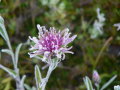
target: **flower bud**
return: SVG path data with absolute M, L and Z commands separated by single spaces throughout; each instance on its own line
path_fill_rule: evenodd
M 99 85 L 100 82 L 100 80 L 101 82 L 100 77 L 97 71 L 95 69 L 93 72 L 93 77 L 92 75 L 93 81 L 95 84 L 95 85 Z

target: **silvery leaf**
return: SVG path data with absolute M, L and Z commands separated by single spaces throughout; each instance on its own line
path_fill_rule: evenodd
M 8 54 L 11 55 L 13 62 L 14 66 L 15 64 L 15 62 L 13 58 L 14 58 L 14 56 L 13 52 L 9 49 L 3 49 L 0 51 Z
M 83 80 L 87 88 L 87 90 L 94 90 L 90 79 L 88 78 L 90 77 L 85 76 L 87 77 L 83 78 Z
M 7 49 L 3 49 L 0 51 L 8 54 L 12 56 L 12 54 L 13 54 L 11 50 Z
M 20 49 L 22 45 L 23 44 L 19 44 L 16 49 L 15 53 L 15 57 L 16 65 L 18 62 L 18 60 Z
M 23 86 L 26 76 L 26 75 L 23 75 L 22 80 L 21 78 L 21 83 Z
M 36 84 L 38 89 L 41 90 L 40 85 L 42 78 L 40 70 L 37 64 L 35 67 L 35 76 Z
M 28 86 L 30 85 L 24 84 L 24 86 L 26 89 L 27 90 L 37 90 L 34 86 L 32 87 Z
M 7 72 L 14 78 L 16 78 L 16 74 L 17 75 L 15 71 L 4 66 L 0 64 L 0 68 Z
M 4 20 L 0 15 L 0 35 L 3 37 L 7 44 L 10 49 L 11 49 L 10 41 L 8 37 L 8 35 L 6 29 L 4 25 Z

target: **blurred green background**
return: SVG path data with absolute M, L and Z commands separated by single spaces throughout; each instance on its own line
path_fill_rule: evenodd
M 72 33 L 78 35 L 75 41 L 71 44 L 73 47 L 72 51 L 74 52 L 74 55 L 66 54 L 66 59 L 60 63 L 59 68 L 55 69 L 50 78 L 47 86 L 46 90 L 86 90 L 85 86 L 83 82 L 83 76 L 89 76 L 92 80 L 92 73 L 95 68 L 100 74 L 102 80 L 101 85 L 102 85 L 114 75 L 116 74 L 118 75 L 117 79 L 105 90 L 113 90 L 113 86 L 119 84 L 120 86 L 120 31 L 117 31 L 113 24 L 120 22 L 120 0 L 2 0 L 0 3 L 0 12 L 1 16 L 5 19 L 5 25 L 10 38 L 10 40 L 14 49 L 18 43 L 24 43 L 28 40 L 28 36 L 37 36 L 38 31 L 36 28 L 36 24 L 43 25 L 47 27 L 51 27 L 53 26 L 59 29 L 69 28 Z M 27 77 L 25 83 L 32 87 L 35 86 L 34 73 L 34 67 L 37 63 L 41 69 L 45 64 L 39 60 L 35 59 L 30 59 L 28 53 L 30 45 L 24 45 L 21 50 L 20 54 L 19 63 L 20 73 L 21 75 L 25 74 Z M 94 21 L 97 19 L 96 8 L 100 8 L 102 13 L 104 13 L 106 19 L 103 31 L 104 33 L 98 37 L 94 39 L 90 39 L 90 29 L 93 25 Z M 15 90 L 15 82 L 7 73 L 0 69 L 0 90 Z M 11 58 L 6 54 L 2 53 L 1 56 L 0 63 L 10 68 L 13 68 Z M 6 44 L 0 36 L 0 48 L 7 48 Z M 47 68 L 46 70 L 41 70 L 43 75 L 46 75 Z M 95 65 L 97 59 L 98 63 Z

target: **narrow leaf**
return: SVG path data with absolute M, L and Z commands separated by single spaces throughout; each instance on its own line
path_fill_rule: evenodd
M 21 84 L 24 85 L 24 80 L 25 82 L 26 75 L 23 75 L 22 79 L 21 80 Z
M 3 49 L 0 51 L 8 54 L 11 55 L 13 62 L 14 66 L 15 64 L 15 62 L 13 58 L 14 58 L 14 56 L 13 52 L 9 49 Z
M 10 90 L 11 84 L 10 86 L 10 82 L 8 82 L 5 87 L 4 90 Z
M 19 44 L 16 49 L 15 55 L 16 65 L 18 62 L 18 60 L 20 49 L 22 45 L 23 44 Z
M 6 31 L 6 29 L 4 25 L 4 20 L 0 15 L 0 25 L 1 29 L 0 27 L 0 33 L 3 37 L 4 38 L 7 40 L 8 39 L 8 35 Z
M 90 77 L 85 76 L 87 77 L 83 78 L 83 80 L 87 88 L 87 90 L 94 90 L 90 79 L 88 78 Z
M 4 32 L 3 31 L 3 26 L 4 25 L 0 24 L 0 34 L 6 42 L 7 41 L 7 37 L 6 39 Z
M 40 70 L 38 66 L 36 64 L 35 69 L 35 77 L 36 83 L 38 90 L 42 90 L 40 88 L 40 85 L 39 85 L 41 82 L 42 78 Z
M 7 49 L 3 49 L 0 51 L 8 54 L 12 56 L 12 54 L 13 54 L 11 50 Z
M 4 24 L 4 20 L 0 15 L 0 35 L 3 37 L 7 44 L 10 50 L 11 48 L 12 50 L 9 38 Z
M 24 84 L 24 86 L 26 89 L 27 90 L 37 90 L 34 86 L 32 87 L 28 86 L 30 85 Z
M 0 64 L 0 68 L 4 70 L 5 71 L 11 75 L 9 76 L 13 76 L 11 77 L 16 78 L 16 74 L 17 75 L 15 71 L 4 66 Z
M 90 90 L 93 90 L 93 88 L 91 80 L 87 77 Z
M 33 86 L 31 90 L 38 90 Z
M 108 82 L 104 84 L 100 90 L 104 90 L 106 88 L 116 79 L 117 75 L 116 75 L 112 77 Z
M 25 86 L 26 90 L 31 90 L 31 87 L 29 85 L 25 84 L 24 83 L 24 88 Z

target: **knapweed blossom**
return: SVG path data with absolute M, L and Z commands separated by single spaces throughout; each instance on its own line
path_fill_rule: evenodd
M 69 51 L 72 47 L 68 47 L 68 44 L 73 41 L 76 37 L 76 35 L 75 35 L 71 37 L 70 38 L 71 33 L 69 33 L 69 29 L 65 29 L 62 31 L 59 30 L 58 32 L 54 27 L 50 27 L 50 29 L 48 30 L 44 27 L 46 26 L 43 26 L 37 25 L 38 31 L 39 29 L 38 35 L 39 33 L 38 38 L 36 37 L 29 37 L 31 41 L 32 40 L 34 43 L 33 47 L 32 45 L 30 49 L 31 50 L 33 51 L 29 53 L 29 54 L 31 58 L 34 57 L 41 55 L 43 56 L 42 61 L 47 62 L 48 64 L 52 61 L 49 61 L 54 58 L 56 58 L 60 60 L 62 59 L 63 61 L 65 57 L 65 53 L 72 53 L 73 55 L 73 52 Z

